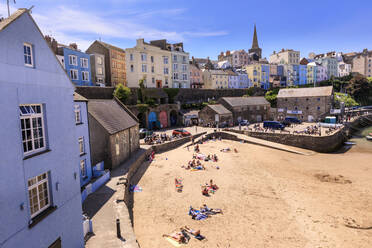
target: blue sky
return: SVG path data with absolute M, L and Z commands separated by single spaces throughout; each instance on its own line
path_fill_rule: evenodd
M 307 56 L 309 52 L 321 53 L 333 50 L 346 52 L 355 51 L 360 51 L 364 48 L 372 49 L 372 28 L 370 14 L 372 10 L 372 0 L 366 0 L 313 0 L 309 1 L 299 0 L 232 0 L 228 1 L 192 0 L 82 0 L 78 1 L 66 0 L 17 0 L 17 4 L 12 4 L 12 9 L 34 5 L 33 15 L 44 34 L 52 35 L 61 43 L 68 43 L 77 42 L 83 51 L 97 38 L 123 48 L 134 47 L 136 38 L 142 38 L 146 40 L 166 38 L 172 42 L 184 42 L 185 51 L 190 52 L 190 56 L 215 58 L 223 50 L 247 49 L 251 47 L 254 22 L 257 26 L 259 44 L 263 51 L 263 56 L 268 57 L 274 50 L 278 51 L 282 48 L 290 48 L 301 51 L 301 56 Z M 6 5 L 6 0 L 0 0 L 0 15 L 7 16 Z

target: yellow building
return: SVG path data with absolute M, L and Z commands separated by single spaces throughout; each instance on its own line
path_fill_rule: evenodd
M 164 50 L 154 45 L 144 42 L 144 39 L 138 39 L 135 47 L 126 49 L 126 67 L 128 87 L 139 87 L 139 80 L 144 79 L 144 83 L 145 87 L 150 88 L 172 88 L 172 75 L 171 52 L 167 50 Z
M 316 62 L 307 64 L 307 83 L 310 84 L 314 84 L 316 81 L 316 67 L 315 63 Z
M 202 70 L 203 81 L 204 83 L 204 88 L 209 89 L 221 89 L 228 88 L 228 80 L 229 74 L 226 72 L 222 70 L 204 70 L 206 69 Z
M 253 87 L 261 87 L 261 78 L 262 74 L 261 69 L 261 64 L 251 64 L 244 67 L 246 68 L 246 72 L 248 76 L 248 79 L 251 83 Z

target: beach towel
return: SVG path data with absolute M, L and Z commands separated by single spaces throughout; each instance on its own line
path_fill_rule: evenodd
M 175 182 L 176 191 L 181 193 L 183 189 L 182 179 L 181 178 L 177 178 L 176 177 Z
M 181 247 L 181 244 L 180 244 L 176 241 L 173 239 L 169 237 L 165 237 L 166 240 L 174 246 L 177 247 Z

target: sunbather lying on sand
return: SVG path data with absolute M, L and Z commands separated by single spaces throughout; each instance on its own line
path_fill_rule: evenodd
M 200 210 L 193 209 L 190 205 L 189 214 L 190 215 L 192 216 L 192 219 L 199 220 L 203 220 L 209 217 L 208 216 L 208 215 L 201 213 Z
M 205 239 L 205 237 L 200 234 L 200 230 L 194 230 L 186 226 L 185 225 L 182 229 L 181 227 L 181 232 L 184 231 L 185 231 L 190 234 L 194 236 L 196 239 L 201 240 Z
M 182 232 L 173 232 L 173 233 L 169 235 L 167 234 L 163 234 L 163 237 L 166 237 L 171 238 L 178 242 L 179 244 L 183 244 L 187 243 L 187 240 L 185 236 Z
M 209 196 L 209 191 L 208 187 L 204 186 L 202 186 L 202 195 L 207 196 Z
M 200 207 L 200 212 L 205 214 L 208 215 L 223 214 L 223 213 L 222 209 L 216 209 L 210 208 L 205 204 L 203 204 L 203 207 Z
M 226 148 L 224 148 L 219 151 L 223 152 L 229 152 L 230 150 L 230 148 L 228 147 Z
M 209 187 L 214 190 L 218 190 L 219 189 L 217 185 L 215 184 L 213 184 L 213 180 L 211 178 L 210 182 Z

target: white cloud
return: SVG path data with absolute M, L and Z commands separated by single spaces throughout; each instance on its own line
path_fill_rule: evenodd
M 226 35 L 226 31 L 207 31 L 203 32 L 199 31 L 184 31 L 178 32 L 159 29 L 151 26 L 151 18 L 166 16 L 178 16 L 187 10 L 181 8 L 134 12 L 124 17 L 116 18 L 107 13 L 111 11 L 91 12 L 82 11 L 78 8 L 62 6 L 59 6 L 44 12 L 40 12 L 36 8 L 32 14 L 40 28 L 44 34 L 53 36 L 58 42 L 66 44 L 76 42 L 83 51 L 96 39 L 101 38 L 104 40 L 113 39 L 135 39 L 139 38 L 152 39 L 167 39 L 171 41 L 183 41 L 188 37 L 202 37 Z M 0 13 L 7 16 L 6 5 L 0 3 Z M 114 15 L 118 17 L 123 15 Z M 16 9 L 12 8 L 13 12 Z

